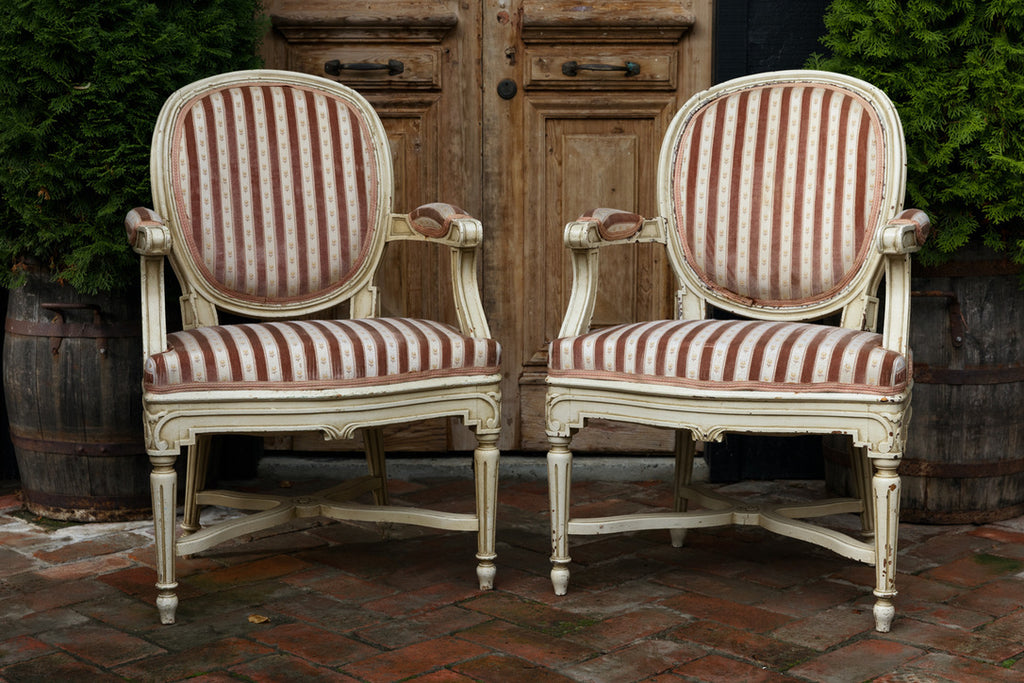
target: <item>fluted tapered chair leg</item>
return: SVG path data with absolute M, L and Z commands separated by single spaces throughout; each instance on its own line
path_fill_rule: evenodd
M 872 460 L 874 467 L 874 475 L 872 481 L 875 526 L 876 586 L 874 593 L 877 599 L 873 610 L 877 632 L 890 632 L 895 612 L 892 599 L 896 594 L 895 586 L 899 511 L 901 484 L 897 470 L 899 459 L 878 458 Z
M 692 482 L 692 474 L 696 445 L 692 433 L 688 430 L 676 430 L 675 439 L 674 497 L 674 512 L 686 512 L 688 505 L 688 501 L 684 495 L 684 489 Z M 686 529 L 674 528 L 670 530 L 671 545 L 678 548 L 684 545 L 686 534 Z
M 568 589 L 569 577 L 568 525 L 570 505 L 572 454 L 569 449 L 570 438 L 549 436 L 550 447 L 547 456 L 552 547 L 552 561 L 551 578 L 556 595 L 565 595 Z
M 499 451 L 497 447 L 498 434 L 477 434 L 478 445 L 474 452 L 474 470 L 476 493 L 477 516 L 479 521 L 477 558 L 478 562 L 477 572 L 480 590 L 493 589 L 496 572 L 496 537 L 498 477 L 498 465 Z
M 201 528 L 198 495 L 204 488 L 209 466 L 209 459 L 212 440 L 211 435 L 200 435 L 195 438 L 195 443 L 187 448 L 186 471 L 186 480 L 184 484 L 184 498 L 183 519 L 181 527 L 186 534 L 195 532 Z
M 158 592 L 156 600 L 161 622 L 165 624 L 174 624 L 178 600 L 175 590 L 177 585 L 175 571 L 175 548 L 176 496 L 177 475 L 174 466 L 175 456 L 151 456 L 152 471 L 150 476 L 155 537 L 157 580 L 156 585 Z

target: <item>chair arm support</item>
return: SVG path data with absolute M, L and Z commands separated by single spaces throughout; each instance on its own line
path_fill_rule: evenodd
M 878 247 L 880 253 L 887 254 L 908 254 L 918 251 L 925 243 L 930 232 L 931 226 L 930 220 L 924 212 L 918 209 L 907 209 L 891 220 L 883 227 L 879 234 Z
M 170 232 L 162 218 L 151 209 L 140 207 L 129 212 L 125 219 L 125 227 L 129 243 L 140 256 L 140 262 L 143 346 L 143 359 L 166 349 L 165 294 L 164 279 L 164 257 L 169 254 L 171 246 Z
M 449 247 L 451 258 L 451 279 L 455 305 L 461 331 L 465 334 L 480 338 L 489 338 L 491 334 L 481 299 L 477 275 L 480 247 L 482 243 L 483 233 L 481 222 L 453 205 L 442 203 L 431 203 L 416 208 L 409 214 L 392 214 L 389 240 L 426 241 Z
M 918 209 L 907 209 L 888 222 L 880 232 L 878 246 L 880 252 L 885 255 L 886 301 L 883 328 L 883 347 L 905 354 L 909 353 L 910 284 L 911 254 L 919 250 L 928 237 L 931 225 L 928 216 Z
M 559 337 L 574 336 L 588 332 L 597 298 L 599 272 L 599 247 L 621 244 L 648 243 L 652 242 L 665 243 L 665 220 L 660 217 L 648 219 L 633 213 L 611 209 L 596 209 L 586 212 L 578 219 L 566 224 L 563 235 L 564 244 L 571 250 L 571 260 L 573 275 L 570 297 L 559 333 Z
M 170 233 L 163 219 L 154 210 L 143 207 L 137 207 L 127 214 L 124 222 L 127 238 L 134 251 L 145 256 L 166 256 L 170 251 L 171 242 Z

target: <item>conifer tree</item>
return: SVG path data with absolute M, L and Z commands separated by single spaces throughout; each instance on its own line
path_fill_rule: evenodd
M 844 73 L 864 79 L 885 91 L 898 107 L 908 145 L 908 204 L 926 210 L 932 218 L 936 230 L 921 256 L 924 263 L 938 263 L 968 243 L 982 243 L 1008 254 L 1016 263 L 1024 263 L 1024 2 L 1016 0 L 832 0 L 825 17 L 826 34 L 821 41 L 832 53 L 812 57 L 807 66 Z
M 257 16 L 261 0 L 0 0 L 0 285 L 13 286 L 20 282 L 22 259 L 32 258 L 84 294 L 126 287 L 138 271 L 137 257 L 131 253 L 123 232 L 123 217 L 132 207 L 150 203 L 149 150 L 155 121 L 165 98 L 176 89 L 199 78 L 220 72 L 260 66 L 256 52 L 265 26 Z

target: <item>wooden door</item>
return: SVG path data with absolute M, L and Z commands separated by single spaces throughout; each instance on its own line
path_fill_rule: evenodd
M 712 0 L 669 0 L 581 2 L 574 0 L 395 0 L 388 3 L 344 0 L 278 0 L 267 4 L 273 27 L 264 50 L 268 66 L 325 75 L 325 67 L 366 96 L 380 113 L 391 138 L 398 182 L 396 210 L 407 211 L 426 201 L 454 202 L 483 221 L 485 232 L 483 294 L 492 330 L 503 346 L 503 450 L 547 450 L 543 427 L 545 343 L 557 333 L 571 282 L 568 258 L 562 245 L 562 227 L 584 210 L 601 204 L 653 216 L 655 168 L 660 138 L 673 113 L 691 93 L 710 84 Z M 602 263 L 602 276 L 617 284 L 599 301 L 595 325 L 670 315 L 671 285 L 664 253 L 652 248 L 609 253 Z M 403 245 L 387 255 L 391 266 L 381 283 L 385 313 L 453 317 L 443 275 L 445 257 Z M 582 431 L 574 444 L 577 450 L 661 451 L 671 449 L 671 436 L 660 431 L 595 424 Z M 391 433 L 389 447 L 414 450 L 466 449 L 473 445 L 466 430 L 446 422 Z

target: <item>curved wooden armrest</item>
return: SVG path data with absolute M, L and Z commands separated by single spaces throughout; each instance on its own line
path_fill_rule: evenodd
M 408 214 L 393 214 L 390 239 L 434 242 L 451 248 L 451 279 L 457 314 L 462 333 L 486 339 L 491 336 L 480 296 L 477 275 L 478 254 L 482 239 L 483 231 L 481 223 L 456 206 L 441 202 L 422 205 Z
M 910 303 L 910 254 L 919 250 L 927 239 L 931 226 L 929 218 L 923 211 L 916 209 L 907 209 L 888 222 L 879 233 L 878 249 L 886 258 L 886 292 L 885 315 L 883 326 L 883 346 L 904 354 L 908 354 Z
M 143 207 L 138 207 L 128 212 L 124 222 L 127 238 L 133 249 L 141 255 L 154 256 L 163 256 L 169 253 L 171 240 L 169 231 L 163 219 L 154 210 Z
M 650 242 L 665 242 L 664 220 L 660 217 L 648 219 L 634 213 L 614 209 L 600 208 L 585 212 L 576 220 L 566 224 L 563 236 L 564 245 L 571 249 L 591 249 L 614 244 Z
M 926 241 L 931 231 L 931 222 L 926 213 L 918 209 L 907 209 L 891 220 L 883 227 L 879 235 L 878 249 L 883 254 L 907 254 L 918 251 Z
M 599 270 L 598 249 L 604 246 L 653 242 L 665 243 L 665 220 L 660 217 L 648 219 L 634 213 L 612 209 L 598 208 L 586 212 L 578 219 L 566 224 L 563 236 L 565 246 L 570 249 L 573 277 L 570 297 L 558 337 L 574 336 L 586 332 L 589 328 L 596 303 Z

